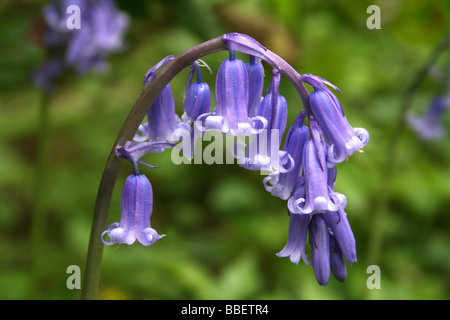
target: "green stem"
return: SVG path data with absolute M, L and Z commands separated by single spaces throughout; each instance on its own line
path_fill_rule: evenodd
M 130 112 L 114 144 L 106 164 L 98 191 L 95 207 L 84 275 L 83 285 L 81 295 L 82 299 L 89 300 L 97 298 L 103 248 L 103 244 L 101 240 L 101 233 L 106 230 L 109 207 L 114 186 L 120 167 L 120 162 L 115 153 L 115 147 L 119 146 L 132 139 L 145 116 L 149 107 L 156 99 L 166 85 L 180 72 L 185 68 L 191 65 L 197 60 L 207 55 L 218 51 L 227 50 L 226 46 L 222 40 L 221 36 L 198 45 L 184 52 L 171 61 L 145 86 Z
M 438 43 L 432 51 L 422 67 L 418 71 L 413 80 L 404 93 L 403 99 L 396 124 L 386 152 L 389 156 L 382 171 L 382 176 L 384 181 L 377 199 L 377 205 L 374 209 L 372 216 L 373 221 L 372 226 L 372 232 L 369 238 L 368 253 L 367 261 L 370 265 L 379 263 L 379 260 L 383 237 L 384 224 L 387 208 L 393 171 L 396 164 L 397 155 L 400 138 L 405 126 L 405 116 L 411 107 L 414 94 L 417 92 L 419 87 L 439 57 L 450 45 L 450 37 L 448 34 L 442 41 Z
M 47 187 L 47 180 L 49 137 L 50 107 L 50 98 L 48 94 L 42 92 L 38 113 L 38 135 L 36 157 L 36 161 L 34 186 L 34 197 L 31 232 L 31 247 L 32 273 L 35 278 L 38 281 L 42 258 L 44 243 L 45 239 L 44 235 L 45 221 L 46 217 L 45 198 Z

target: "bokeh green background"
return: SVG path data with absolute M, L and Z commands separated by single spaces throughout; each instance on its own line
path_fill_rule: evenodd
M 144 158 L 159 169 L 141 168 L 152 183 L 154 191 L 153 227 L 167 236 L 149 248 L 140 245 L 104 247 L 99 299 L 448 299 L 450 295 L 450 133 L 436 141 L 422 141 L 407 127 L 395 134 L 405 92 L 434 47 L 449 31 L 450 2 L 443 0 L 374 1 L 252 0 L 244 1 L 212 0 L 117 1 L 118 5 L 131 16 L 131 24 L 127 37 L 127 50 L 110 58 L 110 71 L 104 74 L 89 74 L 80 78 L 68 73 L 50 100 L 49 159 L 43 213 L 33 218 L 35 191 L 34 185 L 41 93 L 30 83 L 30 74 L 43 58 L 43 50 L 36 42 L 36 20 L 45 1 L 1 1 L 0 3 L 0 290 L 0 299 L 79 299 L 81 290 L 69 290 L 66 285 L 68 265 L 79 265 L 83 274 L 96 194 L 105 163 L 119 130 L 142 88 L 142 79 L 148 68 L 170 53 L 176 55 L 202 42 L 229 32 L 240 32 L 250 35 L 289 62 L 301 73 L 311 73 L 327 79 L 342 90 L 338 95 L 351 125 L 369 130 L 371 139 L 365 150 L 339 165 L 336 189 L 348 197 L 347 214 L 357 241 L 358 262 L 348 267 L 348 279 L 343 284 L 332 278 L 326 288 L 317 285 L 312 268 L 302 263 L 296 265 L 275 255 L 285 245 L 289 221 L 285 201 L 273 197 L 264 190 L 260 173 L 247 171 L 236 165 L 173 165 L 168 151 Z M 414 94 L 410 108 L 422 114 L 433 96 L 442 92 L 442 85 L 427 74 Z M 107 222 L 119 221 L 120 190 L 125 177 L 133 171 L 125 162 L 119 175 Z M 289 103 L 289 125 L 301 108 L 301 102 L 291 84 L 283 79 L 281 91 Z M 375 3 L 381 7 L 381 30 L 368 30 L 366 7 Z M 379 265 L 381 272 L 381 289 L 369 290 L 366 285 L 368 265 Z M 171 82 L 178 109 L 181 113 L 186 70 Z M 227 53 L 221 52 L 204 58 L 214 72 Z M 448 49 L 437 61 L 436 68 L 446 70 L 450 62 Z M 215 78 L 205 70 L 204 77 L 213 88 Z M 450 127 L 449 114 L 443 120 L 444 126 Z M 391 174 L 386 176 L 388 163 L 393 163 Z M 385 193 L 387 206 L 380 205 Z M 381 239 L 379 251 L 373 243 Z M 393 140 L 396 150 L 388 150 Z M 39 221 L 37 232 L 32 228 Z

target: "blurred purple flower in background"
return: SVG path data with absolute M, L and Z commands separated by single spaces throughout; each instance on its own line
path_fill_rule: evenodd
M 45 24 L 45 30 L 43 36 L 43 41 L 46 48 L 46 59 L 33 75 L 33 83 L 43 91 L 49 93 L 53 90 L 55 82 L 67 69 L 72 68 L 77 75 L 82 75 L 89 71 L 104 72 L 108 66 L 107 59 L 110 54 L 125 50 L 124 41 L 124 36 L 129 24 L 129 18 L 127 14 L 119 10 L 112 0 L 61 0 L 52 2 L 43 9 L 42 13 Z M 71 21 L 78 22 L 71 25 Z
M 445 134 L 445 130 L 442 126 L 442 121 L 445 111 L 449 109 L 450 105 L 450 94 L 445 95 L 441 95 L 437 96 L 433 99 L 429 105 L 426 113 L 422 116 L 420 116 L 412 112 L 412 111 L 408 113 L 406 118 L 407 122 L 411 129 L 415 131 L 419 137 L 424 140 L 432 140 L 442 138 Z

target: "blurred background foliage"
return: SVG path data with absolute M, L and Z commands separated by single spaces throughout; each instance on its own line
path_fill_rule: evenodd
M 339 166 L 336 190 L 348 196 L 347 214 L 357 241 L 358 262 L 348 267 L 348 279 L 343 284 L 332 278 L 325 288 L 317 284 L 311 267 L 275 257 L 285 244 L 289 221 L 285 201 L 272 197 L 264 190 L 260 173 L 247 171 L 235 165 L 173 165 L 169 152 L 147 156 L 146 160 L 160 169 L 142 169 L 152 183 L 154 191 L 153 227 L 167 236 L 151 247 L 134 246 L 104 247 L 99 299 L 448 299 L 450 295 L 450 134 L 437 141 L 421 141 L 408 127 L 394 137 L 404 93 L 433 48 L 449 31 L 450 2 L 443 0 L 374 1 L 252 0 L 188 0 L 116 1 L 119 6 L 131 16 L 131 25 L 127 35 L 127 51 L 111 56 L 109 73 L 82 76 L 66 75 L 49 102 L 51 107 L 48 180 L 38 244 L 33 239 L 34 167 L 36 163 L 40 92 L 30 84 L 30 74 L 43 58 L 43 49 L 39 44 L 39 14 L 46 1 L 0 1 L 0 109 L 0 299 L 79 299 L 80 291 L 66 288 L 67 266 L 77 265 L 84 269 L 96 193 L 107 157 L 119 130 L 142 88 L 143 77 L 148 68 L 169 54 L 176 55 L 202 42 L 229 32 L 240 32 L 250 35 L 293 65 L 300 72 L 318 75 L 337 85 L 342 91 L 338 95 L 351 125 L 369 130 L 371 140 L 363 154 L 356 154 Z M 428 75 L 414 93 L 411 108 L 421 114 L 442 87 Z M 112 201 L 108 223 L 120 219 L 120 192 L 125 177 L 132 172 L 131 166 L 124 162 Z M 291 84 L 283 80 L 281 91 L 289 103 L 289 126 L 301 108 L 300 100 Z M 381 7 L 381 30 L 368 30 L 366 7 L 375 3 Z M 367 290 L 367 267 L 374 263 L 381 268 L 381 290 Z M 178 109 L 181 113 L 186 70 L 171 82 Z M 226 53 L 221 51 L 204 59 L 215 73 Z M 448 69 L 450 60 L 448 50 L 437 62 L 436 68 Z M 215 78 L 205 70 L 204 79 L 213 87 Z M 388 195 L 386 205 L 377 210 L 384 192 Z M 397 139 L 396 153 L 388 149 L 392 139 Z M 390 177 L 385 176 L 387 163 L 394 163 Z M 449 114 L 443 119 L 445 127 L 450 128 Z M 381 239 L 379 251 L 372 244 Z

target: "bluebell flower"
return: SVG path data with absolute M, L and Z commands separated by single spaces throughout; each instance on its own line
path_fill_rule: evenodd
M 265 119 L 259 117 L 249 118 L 248 113 L 249 89 L 247 70 L 243 61 L 236 58 L 233 51 L 230 51 L 230 59 L 227 59 L 222 62 L 217 73 L 215 90 L 217 105 L 214 112 L 204 114 L 198 118 L 199 122 L 204 120 L 205 126 L 199 129 L 202 131 L 211 130 L 215 130 L 236 136 L 247 136 L 259 132 L 254 128 L 260 121 L 263 125 L 263 128 L 267 127 L 267 123 Z
M 300 113 L 297 117 L 289 130 L 285 140 L 284 151 L 291 156 L 292 162 L 292 168 L 286 172 L 275 172 L 263 179 L 265 189 L 273 195 L 282 199 L 286 200 L 290 197 L 294 187 L 302 173 L 303 148 L 306 142 L 309 138 L 309 128 L 303 124 L 306 116 L 304 113 Z
M 290 225 L 288 242 L 286 246 L 277 256 L 283 257 L 290 256 L 292 262 L 298 263 L 298 256 L 303 257 L 305 264 L 313 266 L 314 272 L 318 283 L 324 286 L 328 283 L 330 275 L 330 269 L 335 278 L 340 281 L 344 281 L 347 276 L 346 263 L 351 264 L 357 261 L 356 252 L 356 244 L 355 239 L 344 210 L 346 204 L 344 201 L 341 206 L 337 211 L 319 210 L 306 214 L 301 214 L 293 212 L 291 206 L 288 206 L 290 213 Z M 306 176 L 301 176 L 294 188 L 292 199 L 302 199 L 306 198 Z M 335 166 L 327 169 L 328 173 L 327 183 L 331 191 L 334 191 L 335 180 L 337 171 Z M 310 236 L 310 240 L 312 263 L 308 262 L 305 252 L 305 246 L 306 234 L 309 230 Z
M 330 252 L 329 248 L 330 242 L 330 236 L 326 222 L 323 217 L 324 213 L 317 213 L 312 215 L 309 227 L 311 248 L 311 253 L 312 263 L 315 275 L 317 280 L 319 284 L 324 286 L 328 283 L 330 275 Z
M 347 272 L 346 263 L 341 249 L 334 236 L 330 233 L 329 237 L 330 243 L 329 242 L 330 256 L 330 265 L 331 271 L 333 275 L 337 280 L 342 282 L 346 280 L 347 276 Z
M 138 142 L 143 142 L 147 141 L 156 144 L 162 147 L 151 152 L 162 152 L 169 145 L 165 144 L 158 144 L 167 142 L 173 144 L 177 142 L 173 138 L 174 131 L 183 128 L 189 131 L 189 125 L 182 122 L 175 112 L 175 103 L 170 84 L 167 84 L 150 107 L 147 113 L 147 122 L 139 127 L 140 134 L 136 134 L 132 140 Z M 173 60 L 174 56 L 168 56 L 162 60 L 148 70 L 144 78 L 144 86 L 150 82 L 156 75 L 158 69 L 165 64 Z
M 311 266 L 311 262 L 309 262 L 305 251 L 305 246 L 308 232 L 309 228 L 310 216 L 309 214 L 297 214 L 290 212 L 290 216 L 288 236 L 287 242 L 285 246 L 277 255 L 279 257 L 289 257 L 291 262 L 298 264 L 302 258 L 304 263 Z M 300 177 L 297 182 L 293 191 L 293 195 L 297 197 L 304 197 L 305 192 L 304 177 Z
M 346 267 L 346 262 L 350 265 L 356 261 L 356 249 L 355 240 L 344 211 L 342 209 L 337 212 L 325 212 L 312 214 L 309 227 L 313 269 L 318 283 L 324 286 L 327 285 L 331 271 L 334 277 L 341 282 L 345 280 L 347 276 Z
M 330 211 L 324 214 L 324 218 L 327 223 L 330 232 L 333 236 L 340 249 L 340 251 L 345 259 L 350 265 L 357 261 L 356 242 L 345 211 L 343 207 L 337 211 L 334 212 Z
M 256 111 L 256 116 L 263 118 L 268 122 L 267 129 L 261 128 L 261 131 L 253 135 L 250 139 L 249 145 L 246 151 L 246 156 L 241 160 L 240 165 L 246 169 L 255 170 L 261 170 L 269 172 L 286 172 L 293 168 L 293 164 L 292 157 L 285 151 L 280 150 L 280 146 L 282 137 L 286 128 L 287 118 L 287 102 L 285 98 L 279 94 L 280 74 L 278 70 L 274 70 L 273 80 L 268 91 Z
M 248 117 L 255 117 L 257 114 L 257 109 L 259 108 L 262 98 L 263 89 L 264 83 L 264 68 L 262 65 L 261 60 L 253 56 L 250 56 L 250 62 L 245 64 L 248 76 L 249 90 L 248 113 Z
M 117 243 L 124 243 L 129 245 L 133 244 L 136 240 L 145 246 L 150 246 L 165 235 L 159 235 L 151 226 L 150 218 L 151 218 L 153 206 L 153 190 L 150 182 L 145 175 L 130 175 L 126 180 L 122 191 L 121 204 L 121 215 L 120 222 L 110 224 L 107 230 L 103 232 L 101 237 L 103 242 L 107 245 L 111 245 Z M 110 241 L 105 240 L 105 235 L 109 235 Z
M 450 105 L 450 95 L 440 95 L 434 98 L 429 105 L 427 112 L 423 116 L 419 116 L 412 112 L 408 113 L 406 119 L 411 129 L 415 131 L 420 138 L 424 140 L 430 140 L 442 138 L 445 134 L 445 130 L 442 125 L 442 121 L 444 113 L 449 109 Z
M 314 87 L 314 91 L 310 93 L 309 102 L 313 117 L 317 121 L 327 140 L 329 145 L 328 152 L 328 161 L 332 163 L 338 163 L 344 161 L 355 152 L 363 148 L 369 142 L 369 133 L 363 128 L 352 128 L 344 114 L 341 104 L 334 94 L 324 84 L 330 84 L 317 76 L 303 75 L 302 79 Z
M 182 117 L 183 121 L 188 121 L 192 122 L 197 120 L 200 115 L 210 112 L 211 100 L 211 92 L 208 84 L 202 81 L 202 77 L 200 69 L 198 62 L 194 62 L 192 66 L 192 70 L 188 77 L 186 88 L 187 88 L 184 100 L 184 111 L 185 113 Z M 192 77 L 195 71 L 196 77 L 196 82 L 192 82 Z
M 334 192 L 329 185 L 328 174 L 328 169 L 326 165 L 326 148 L 325 143 L 321 140 L 314 141 L 314 138 L 305 143 L 303 154 L 303 167 L 305 179 L 305 197 L 300 197 L 293 196 L 288 199 L 288 206 L 291 212 L 302 214 L 308 214 L 316 212 L 331 211 L 337 211 L 346 206 L 346 197 L 340 193 Z

